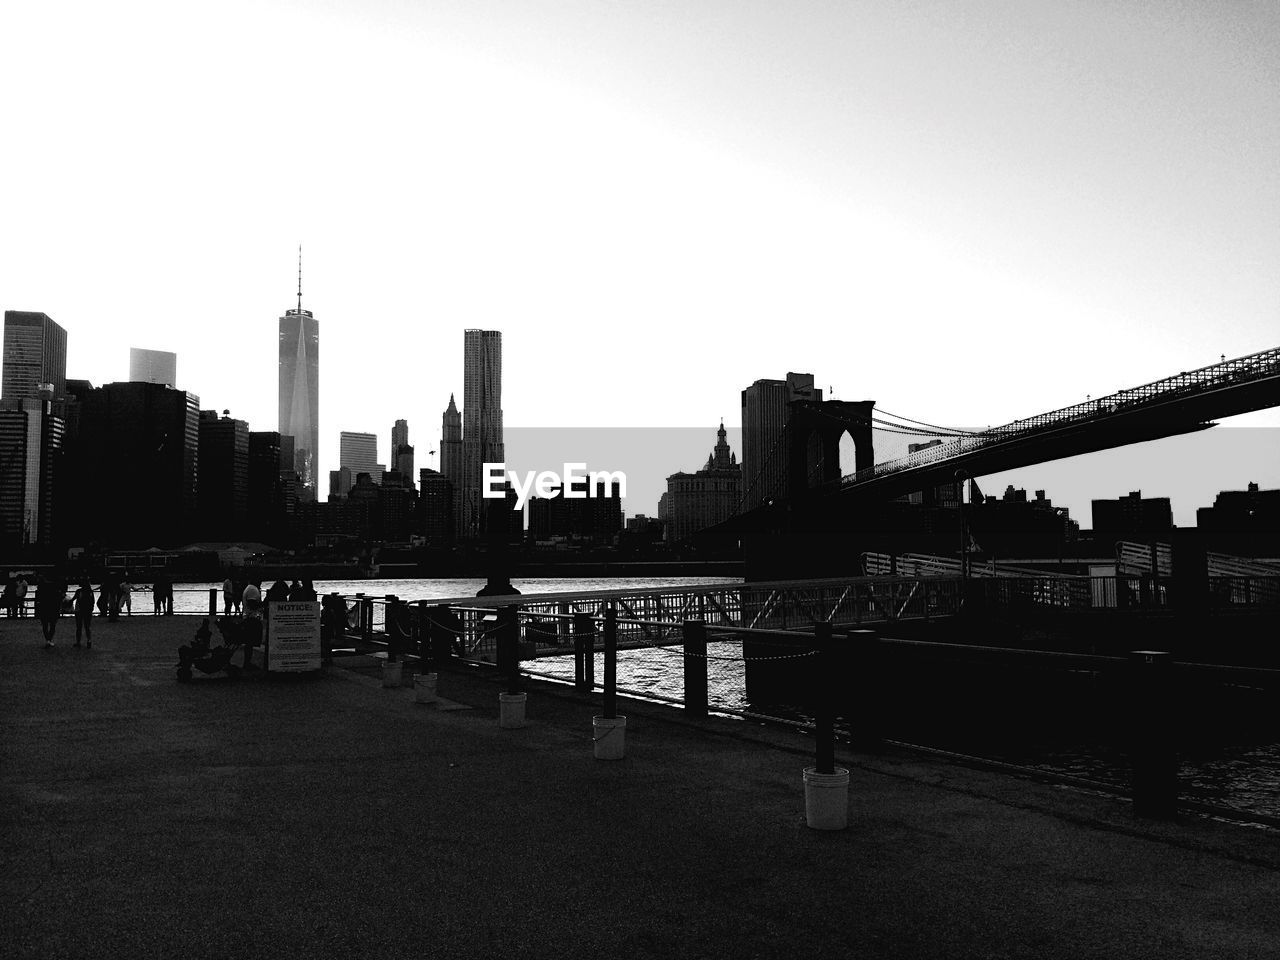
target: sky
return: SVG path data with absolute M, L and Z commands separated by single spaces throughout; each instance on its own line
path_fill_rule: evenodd
M 824 2 L 387 0 L 47 3 L 0 6 L 0 167 L 0 304 L 48 313 L 69 332 L 68 375 L 101 383 L 126 378 L 129 346 L 176 351 L 179 386 L 263 431 L 277 428 L 277 318 L 296 302 L 297 246 L 303 245 L 303 305 L 320 320 L 321 471 L 336 467 L 339 430 L 376 432 L 385 463 L 393 420 L 403 418 L 426 466 L 451 392 L 462 402 L 463 329 L 503 330 L 505 423 L 517 428 L 706 428 L 708 453 L 719 421 L 737 427 L 743 386 L 805 370 L 836 399 L 873 399 L 886 410 L 934 423 L 980 428 L 1275 346 L 1280 339 L 1280 8 L 1275 2 Z M 1225 460 L 1205 448 L 1144 444 L 1154 461 L 1190 462 L 1213 489 L 1280 485 L 1280 444 L 1267 432 L 1261 463 Z M 1141 454 L 1129 474 L 1098 476 L 1099 497 L 1147 487 Z M 1226 422 L 1280 428 L 1278 411 Z

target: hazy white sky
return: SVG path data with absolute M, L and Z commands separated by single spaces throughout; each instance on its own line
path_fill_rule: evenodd
M 0 6 L 0 299 L 4 308 L 45 311 L 69 331 L 69 375 L 99 383 L 126 378 L 129 346 L 177 351 L 179 385 L 261 429 L 276 429 L 276 318 L 294 302 L 296 245 L 304 244 L 304 303 L 320 320 L 322 470 L 336 466 L 339 430 L 375 431 L 385 461 L 392 421 L 405 417 L 424 466 L 451 390 L 460 397 L 464 327 L 503 330 L 506 422 L 513 427 L 736 425 L 740 390 L 754 379 L 810 370 L 841 399 L 873 399 L 892 411 L 935 422 L 985 426 L 1280 343 L 1280 3 L 939 3 L 421 0 L 42 3 Z M 1226 464 L 1223 486 L 1280 477 L 1234 476 Z M 1248 422 L 1280 424 L 1274 412 Z

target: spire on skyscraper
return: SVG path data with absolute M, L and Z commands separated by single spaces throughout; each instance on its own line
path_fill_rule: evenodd
M 298 272 L 298 289 L 297 293 L 298 301 L 298 310 L 300 313 L 302 309 L 301 298 L 302 259 L 302 245 L 299 243 Z

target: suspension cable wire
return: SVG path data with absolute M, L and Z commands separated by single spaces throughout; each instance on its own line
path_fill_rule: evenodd
M 882 408 L 877 407 L 875 411 L 877 413 L 895 419 L 948 432 L 969 435 L 983 432 L 957 427 L 946 427 L 922 421 L 901 415 L 895 414 Z

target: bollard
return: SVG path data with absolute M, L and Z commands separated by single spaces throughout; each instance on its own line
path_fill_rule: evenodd
M 500 727 L 504 729 L 518 729 L 527 726 L 525 714 L 527 694 L 520 689 L 519 657 L 519 608 L 513 605 L 499 608 L 497 612 L 497 667 L 506 679 L 506 692 L 500 694 Z
M 1173 660 L 1170 653 L 1161 651 L 1131 651 L 1130 656 L 1131 685 L 1130 726 L 1133 801 L 1135 815 L 1152 818 L 1171 818 L 1177 810 L 1177 759 L 1173 732 L 1172 687 Z
M 595 626 L 590 614 L 576 613 L 573 616 L 572 627 L 574 638 L 575 664 L 575 686 L 578 690 L 590 692 L 594 687 Z
M 605 612 L 604 635 L 604 691 L 602 715 L 593 717 L 593 750 L 595 759 L 606 760 L 622 760 L 625 753 L 626 717 L 616 715 L 616 664 L 617 642 L 617 610 L 611 606 Z
M 851 723 L 851 733 L 854 744 L 860 748 L 874 751 L 882 748 L 884 694 L 882 687 L 886 679 L 884 669 L 883 650 L 878 633 L 870 628 L 848 630 L 849 661 L 852 673 L 848 687 L 850 699 L 846 706 L 846 715 Z
M 841 830 L 847 828 L 849 771 L 835 766 L 834 731 L 835 672 L 837 668 L 832 636 L 832 625 L 828 622 L 814 623 L 815 654 L 813 672 L 813 687 L 816 697 L 816 766 L 804 769 L 803 776 L 807 827 L 819 830 Z
M 701 620 L 686 620 L 683 624 L 684 709 L 692 716 L 705 717 L 708 712 L 708 691 L 707 682 L 708 676 L 706 623 Z
M 210 619 L 216 618 L 218 605 L 218 588 L 209 588 L 209 615 Z

